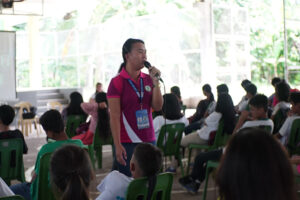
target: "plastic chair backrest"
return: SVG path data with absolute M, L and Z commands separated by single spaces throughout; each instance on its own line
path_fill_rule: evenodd
M 286 109 L 279 109 L 275 115 L 273 120 L 274 124 L 274 128 L 273 133 L 274 134 L 278 133 L 280 129 L 287 117 L 288 113 L 290 109 L 288 108 Z
M 159 147 L 163 152 L 165 157 L 166 156 L 176 155 L 178 154 L 180 149 L 180 145 L 183 133 L 185 127 L 184 123 L 176 123 L 174 124 L 168 124 L 164 125 L 161 127 L 157 142 L 157 147 Z
M 71 137 L 75 136 L 76 129 L 78 128 L 80 124 L 84 123 L 86 120 L 87 116 L 83 115 L 69 115 L 67 118 L 66 128 L 66 132 L 69 138 L 73 138 Z
M 60 102 L 52 101 L 53 102 L 48 102 L 47 104 L 47 108 L 50 109 L 55 109 L 59 111 L 60 112 L 62 112 L 63 107 L 61 103 Z
M 170 200 L 171 193 L 173 180 L 173 175 L 170 173 L 162 173 L 157 176 L 157 179 L 155 187 L 151 197 L 151 200 Z M 144 177 L 145 178 L 139 178 L 132 181 L 129 185 L 127 189 L 127 193 L 126 198 L 128 200 L 146 200 L 148 191 L 148 179 Z
M 30 112 L 30 108 L 32 105 L 28 102 L 20 102 L 16 104 L 15 103 L 15 107 L 18 107 L 19 109 L 18 113 L 20 121 L 22 118 L 23 120 L 23 116 L 24 110 L 27 110 L 27 112 Z
M 23 143 L 21 139 L 19 138 L 14 138 L 10 139 L 1 139 L 0 142 L 0 175 L 5 182 L 9 185 L 10 185 L 10 181 L 16 179 L 22 182 L 25 182 L 24 168 L 23 159 Z
M 221 118 L 219 121 L 218 129 L 217 129 L 215 138 L 213 144 L 211 148 L 217 148 L 225 145 L 228 140 L 230 136 L 231 135 L 226 134 L 224 131 L 224 120 Z
M 110 136 L 104 140 L 104 139 L 100 137 L 99 132 L 99 130 L 97 126 L 94 136 L 93 143 L 94 149 L 95 149 L 104 145 L 108 145 L 113 144 L 113 141 L 112 136 Z
M 12 196 L 0 197 L 0 200 L 25 200 L 22 196 L 18 195 L 16 195 Z
M 48 200 L 55 200 L 52 190 L 50 186 L 49 179 L 49 171 L 50 161 L 52 153 L 45 153 L 40 159 L 40 166 L 39 173 L 37 177 L 38 178 L 37 182 L 38 192 L 37 199 Z
M 292 124 L 290 136 L 288 140 L 287 148 L 288 148 L 290 155 L 297 154 L 299 154 L 300 152 L 300 119 L 295 119 Z

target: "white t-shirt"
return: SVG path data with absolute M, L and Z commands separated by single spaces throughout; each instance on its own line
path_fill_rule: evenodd
M 249 101 L 248 100 L 246 96 L 247 95 L 243 96 L 241 100 L 240 101 L 237 106 L 239 111 L 241 112 L 241 111 L 245 110 L 247 106 Z
M 290 108 L 291 104 L 290 106 L 290 103 L 282 101 L 277 104 L 276 105 L 273 110 L 272 115 L 274 115 L 281 109 L 286 109 Z
M 282 126 L 279 131 L 279 134 L 283 137 L 280 140 L 283 145 L 286 145 L 288 141 L 288 140 L 291 130 L 293 122 L 296 119 L 300 119 L 300 116 L 296 115 L 292 116 L 291 116 L 287 118 Z
M 101 192 L 101 194 L 95 199 L 98 200 L 125 200 L 126 191 L 129 184 L 129 183 L 134 179 L 123 174 L 118 171 L 114 170 L 107 175 L 97 187 L 97 190 Z
M 216 103 L 217 102 L 213 101 L 208 105 L 207 112 L 209 114 L 210 114 L 215 111 Z
M 260 120 L 246 121 L 243 125 L 239 130 L 243 129 L 244 128 L 256 127 L 263 126 L 270 126 L 271 128 L 271 132 L 269 133 L 272 133 L 273 132 L 274 124 L 272 120 L 270 119 L 263 119 L 265 120 Z
M 15 195 L 10 189 L 7 185 L 0 176 L 0 197 L 12 196 Z
M 155 133 L 156 140 L 157 140 L 160 132 L 161 127 L 165 124 L 165 118 L 162 116 L 157 116 L 153 121 L 153 125 Z M 175 120 L 170 120 L 166 119 L 166 124 L 167 124 L 184 123 L 186 127 L 189 123 L 189 122 L 184 115 L 182 118 Z
M 200 138 L 204 140 L 208 140 L 209 138 L 209 136 L 212 131 L 216 131 L 218 128 L 220 118 L 221 120 L 222 114 L 218 112 L 213 111 L 205 120 L 205 123 L 203 127 L 199 130 L 197 130 L 197 132 Z

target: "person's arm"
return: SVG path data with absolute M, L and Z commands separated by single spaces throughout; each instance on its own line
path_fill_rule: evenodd
M 127 156 L 126 151 L 122 144 L 121 145 L 120 134 L 120 121 L 121 113 L 120 102 L 120 98 L 109 98 L 108 100 L 110 111 L 110 125 L 114 143 L 116 150 L 116 155 L 117 161 L 121 164 L 125 166 L 126 164 L 124 158 L 127 159 Z
M 233 131 L 233 135 L 234 134 L 241 128 L 243 124 L 247 119 L 249 115 L 249 111 L 245 110 L 243 111 L 242 112 L 236 125 Z
M 84 112 L 88 114 L 91 114 L 93 111 L 94 113 L 95 107 L 98 107 L 98 104 L 96 103 L 81 103 L 81 107 Z
M 156 68 L 152 66 L 152 67 L 149 68 L 149 73 L 151 78 L 152 78 L 153 83 L 154 87 L 153 85 L 152 102 L 152 108 L 156 111 L 160 111 L 162 108 L 163 104 L 163 100 L 159 85 L 159 80 L 154 76 L 157 74 L 161 75 L 160 74 L 160 71 Z

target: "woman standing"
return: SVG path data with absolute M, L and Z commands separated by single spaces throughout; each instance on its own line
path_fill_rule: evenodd
M 159 80 L 154 76 L 161 73 L 159 70 L 153 66 L 149 68 L 149 75 L 140 71 L 144 67 L 144 63 L 147 59 L 145 46 L 143 41 L 138 39 L 128 39 L 124 44 L 122 50 L 122 54 L 124 62 L 121 64 L 118 75 L 111 80 L 108 90 L 107 96 L 110 109 L 110 117 L 111 127 L 114 143 L 116 150 L 116 159 L 114 162 L 114 167 L 127 176 L 131 176 L 129 165 L 135 146 L 140 143 L 145 142 L 155 144 L 155 137 L 151 113 L 152 107 L 156 112 L 162 109 L 163 100 L 159 86 Z

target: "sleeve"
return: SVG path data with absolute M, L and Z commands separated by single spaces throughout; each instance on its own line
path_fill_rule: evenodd
M 1 177 L 0 180 L 0 197 L 11 196 L 15 195 L 7 185 L 2 179 Z
M 285 136 L 289 133 L 289 129 L 291 125 L 290 121 L 291 123 L 291 118 L 287 118 L 282 126 L 279 131 L 279 133 L 281 136 Z
M 107 98 L 119 98 L 121 97 L 121 93 L 123 85 L 122 82 L 122 78 L 120 76 L 116 76 L 118 77 L 113 78 L 110 83 L 107 91 Z
M 95 108 L 96 110 L 98 106 L 96 102 L 95 104 L 94 102 L 92 103 L 81 103 L 81 107 L 84 112 L 88 114 L 92 114 L 95 110 Z

